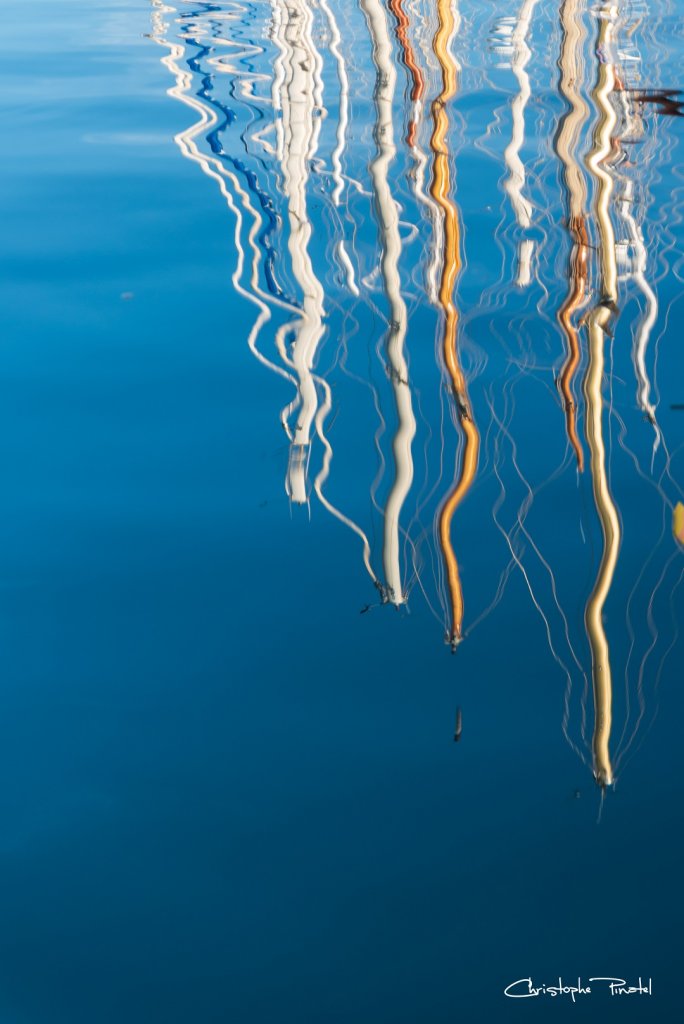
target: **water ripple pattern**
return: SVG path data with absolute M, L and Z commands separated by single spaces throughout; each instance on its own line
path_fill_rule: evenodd
M 324 559 L 323 542 L 349 545 L 348 581 L 373 633 L 379 616 L 392 615 L 403 629 L 409 614 L 421 620 L 420 644 L 444 644 L 457 689 L 481 685 L 476 666 L 506 623 L 541 648 L 544 682 L 557 697 L 556 729 L 602 790 L 610 789 L 643 747 L 681 656 L 683 552 L 679 529 L 684 467 L 684 396 L 666 376 L 681 332 L 682 234 L 682 104 L 676 83 L 664 80 L 660 55 L 677 17 L 674 3 L 523 0 L 503 14 L 487 2 L 468 5 L 452 0 L 151 0 L 150 40 L 160 48 L 170 101 L 179 107 L 178 154 L 197 169 L 195 188 L 212 189 L 231 255 L 224 286 L 251 307 L 251 327 L 244 338 L 225 329 L 226 344 L 243 346 L 280 389 L 268 428 L 284 434 L 276 472 L 287 515 L 307 520 L 312 554 Z M 511 666 L 511 682 L 525 699 L 525 667 Z

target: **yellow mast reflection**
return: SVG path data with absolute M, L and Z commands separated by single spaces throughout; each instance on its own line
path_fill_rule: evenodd
M 453 198 L 448 143 L 449 123 L 447 105 L 457 92 L 457 64 L 449 48 L 455 28 L 452 0 L 437 0 L 438 25 L 432 45 L 441 69 L 442 89 L 432 105 L 433 132 L 429 143 L 434 157 L 431 193 L 443 213 L 444 231 L 443 259 L 439 291 L 439 303 L 444 313 L 443 356 L 450 378 L 464 440 L 460 473 L 439 514 L 439 529 L 440 543 L 447 571 L 451 617 L 447 639 L 453 649 L 461 641 L 463 633 L 464 601 L 459 567 L 451 539 L 452 522 L 456 510 L 469 491 L 477 471 L 480 438 L 472 414 L 465 376 L 460 364 L 457 339 L 458 313 L 454 300 L 454 289 L 461 266 L 460 245 L 460 229 L 457 206 Z
M 588 315 L 589 361 L 584 387 L 587 410 L 586 419 L 586 436 L 591 455 L 590 465 L 594 496 L 603 534 L 603 551 L 597 577 L 585 610 L 585 623 L 591 649 L 595 718 L 593 740 L 594 775 L 601 788 L 614 782 L 610 753 L 610 742 L 612 718 L 612 681 L 608 642 L 603 621 L 604 607 L 611 588 L 617 562 L 621 537 L 619 518 L 609 485 L 603 429 L 602 383 L 605 363 L 604 348 L 611 316 L 617 309 L 617 272 L 615 238 L 610 215 L 610 202 L 613 190 L 613 178 L 605 166 L 613 151 L 613 133 L 617 119 L 610 97 L 616 85 L 615 68 L 609 56 L 613 45 L 616 8 L 605 4 L 598 12 L 599 28 L 596 52 L 599 60 L 598 80 L 591 94 L 598 114 L 592 148 L 586 162 L 595 182 L 595 208 L 600 246 L 600 275 L 601 299 Z
M 573 388 L 573 381 L 581 359 L 578 331 L 571 318 L 584 303 L 587 287 L 588 238 L 585 213 L 587 198 L 586 182 L 576 160 L 577 141 L 588 116 L 588 107 L 581 95 L 579 86 L 583 78 L 582 48 L 586 35 L 582 18 L 584 4 L 577 0 L 565 0 L 561 10 L 562 44 L 559 64 L 561 69 L 560 90 L 571 107 L 562 119 L 555 141 L 556 151 L 563 165 L 563 177 L 568 199 L 569 231 L 574 244 L 570 258 L 568 294 L 557 315 L 566 339 L 567 353 L 558 381 L 565 411 L 567 436 L 576 456 L 578 471 L 583 472 L 584 454 L 577 430 L 577 409 Z

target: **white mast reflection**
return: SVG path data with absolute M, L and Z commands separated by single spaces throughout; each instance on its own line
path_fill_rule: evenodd
M 390 189 L 388 173 L 396 152 L 394 139 L 393 106 L 397 77 L 385 11 L 380 0 L 359 0 L 366 18 L 373 46 L 373 58 L 377 73 L 375 96 L 376 120 L 374 135 L 377 149 L 370 167 L 382 246 L 381 271 L 390 307 L 390 324 L 387 348 L 390 376 L 398 420 L 392 444 L 395 472 L 394 481 L 385 505 L 383 549 L 383 565 L 387 600 L 396 605 L 405 603 L 400 554 L 400 515 L 413 480 L 412 444 L 416 429 L 404 349 L 408 316 L 401 290 L 399 267 L 402 245 L 399 227 L 399 211 Z
M 324 333 L 324 290 L 313 266 L 309 248 L 313 228 L 307 210 L 307 188 L 310 162 L 316 153 L 321 118 L 324 111 L 322 101 L 321 58 L 313 40 L 313 16 L 308 3 L 303 0 L 288 0 L 287 4 L 274 4 L 274 37 L 280 51 L 273 92 L 277 131 L 277 152 L 282 170 L 283 190 L 286 198 L 289 224 L 288 246 L 294 278 L 301 291 L 302 306 L 299 318 L 290 326 L 296 335 L 289 359 L 298 381 L 298 399 L 289 409 L 299 408 L 293 431 L 286 485 L 287 492 L 296 505 L 308 503 L 307 473 L 313 427 L 318 405 L 318 394 L 313 369 L 316 353 Z
M 519 154 L 525 139 L 525 109 L 531 94 L 530 82 L 526 69 L 532 54 L 527 41 L 532 16 L 538 0 L 525 0 L 515 20 L 511 38 L 512 59 L 511 66 L 518 83 L 518 92 L 512 101 L 512 131 L 511 140 L 504 152 L 504 158 L 509 174 L 504 183 L 504 188 L 511 201 L 519 228 L 526 229 L 530 227 L 532 218 L 532 205 L 523 193 L 526 177 L 525 168 Z M 534 244 L 531 239 L 523 238 L 518 245 L 518 265 L 516 283 L 523 288 L 531 282 L 531 264 L 534 248 Z
M 615 237 L 610 212 L 610 203 L 613 191 L 613 179 L 605 164 L 613 151 L 613 137 L 617 119 L 611 99 L 616 83 L 615 68 L 611 58 L 617 12 L 614 6 L 605 5 L 598 11 L 599 27 L 596 51 L 599 62 L 598 81 L 591 95 L 599 116 L 594 132 L 594 143 L 586 162 L 596 184 L 595 209 L 600 245 L 600 271 L 601 299 L 588 315 L 589 361 L 584 387 L 587 408 L 586 419 L 587 442 L 591 453 L 590 467 L 595 501 L 603 534 L 603 550 L 597 577 L 585 609 L 585 621 L 591 649 L 595 716 L 593 744 L 595 778 L 601 787 L 612 785 L 614 780 L 610 752 L 612 717 L 612 678 L 609 649 L 603 618 L 605 604 L 611 588 L 619 552 L 621 536 L 620 522 L 609 484 L 603 426 L 603 402 L 602 389 L 605 366 L 604 350 L 611 316 L 617 308 L 617 271 Z

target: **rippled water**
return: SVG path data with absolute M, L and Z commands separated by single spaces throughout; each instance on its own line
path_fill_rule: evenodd
M 676 1009 L 682 850 L 682 614 L 684 610 L 684 357 L 682 353 L 682 11 L 674 1 L 606 4 L 432 0 L 272 0 L 35 2 L 5 12 L 2 63 L 5 342 L 1 353 L 3 626 L 2 779 L 0 1016 L 7 1021 L 433 1022 L 519 1019 L 669 1020 Z M 559 976 L 653 978 L 652 997 L 507 1000 L 503 988 L 520 977 L 551 984 Z

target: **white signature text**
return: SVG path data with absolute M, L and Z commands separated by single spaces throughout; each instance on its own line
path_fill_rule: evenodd
M 513 982 L 504 989 L 504 995 L 510 998 L 531 998 L 543 996 L 569 996 L 574 1004 L 580 996 L 592 995 L 591 984 L 595 984 L 595 991 L 602 990 L 609 993 L 611 997 L 630 995 L 652 995 L 652 981 L 650 977 L 646 983 L 639 977 L 637 985 L 629 984 L 625 979 L 609 977 L 591 977 L 585 984 L 579 977 L 576 984 L 566 984 L 560 976 L 557 985 L 542 984 L 535 986 L 531 977 L 527 977 Z

